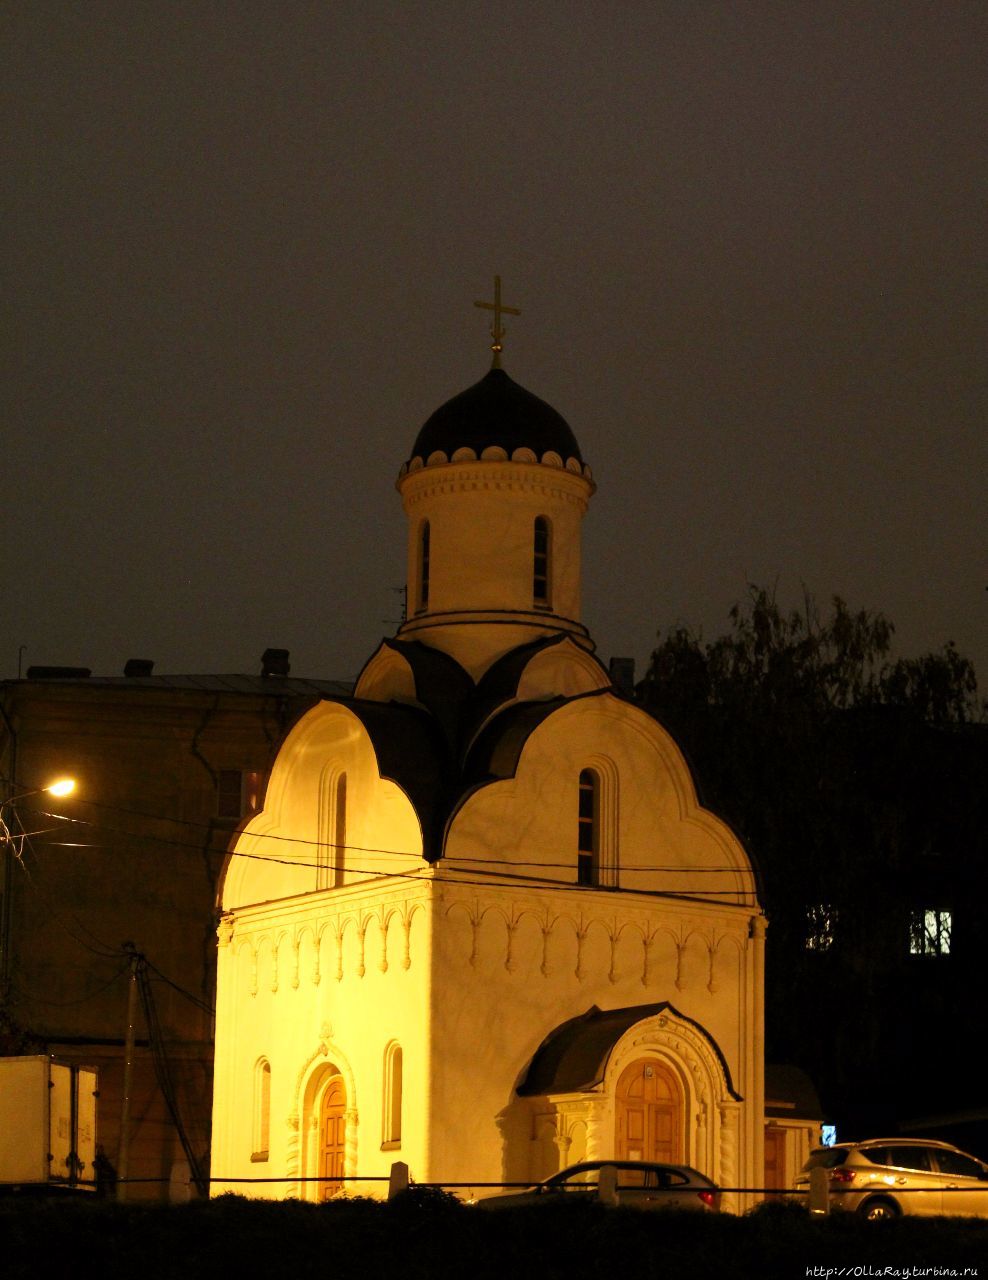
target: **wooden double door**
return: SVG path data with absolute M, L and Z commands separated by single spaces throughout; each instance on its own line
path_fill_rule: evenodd
M 346 1091 L 343 1079 L 337 1076 L 332 1078 L 325 1087 L 320 1101 L 319 1116 L 319 1147 L 318 1174 L 320 1178 L 328 1180 L 319 1183 L 318 1199 L 329 1199 L 341 1190 L 345 1173 L 346 1121 Z
M 618 1081 L 616 1093 L 617 1130 L 615 1158 L 619 1160 L 638 1160 L 677 1164 L 685 1161 L 683 1126 L 684 1101 L 681 1086 L 670 1068 L 658 1059 L 645 1057 L 634 1061 L 623 1071 Z

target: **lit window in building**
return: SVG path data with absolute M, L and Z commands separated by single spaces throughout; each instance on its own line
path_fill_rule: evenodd
M 267 1161 L 269 1157 L 270 1124 L 271 1072 L 269 1061 L 262 1059 L 256 1064 L 254 1076 L 254 1096 L 252 1138 L 252 1162 Z
M 806 908 L 806 925 L 805 946 L 807 950 L 820 952 L 830 950 L 834 943 L 836 926 L 836 910 L 828 904 L 815 904 Z
M 535 519 L 534 526 L 533 581 L 533 598 L 535 606 L 548 606 L 550 602 L 550 531 L 548 519 L 540 516 Z
M 260 808 L 263 774 L 259 771 L 248 771 L 236 769 L 220 769 L 217 775 L 217 817 L 224 819 L 239 820 L 248 814 L 256 812 Z
M 401 1047 L 396 1043 L 391 1043 L 385 1053 L 382 1140 L 384 1146 L 397 1147 L 401 1142 L 402 1116 L 403 1056 Z
M 950 953 L 951 939 L 952 916 L 950 911 L 941 909 L 923 909 L 912 912 L 910 919 L 910 953 L 914 955 L 944 956 Z
M 598 774 L 593 769 L 584 769 L 579 776 L 577 881 L 580 885 L 592 886 L 598 883 L 599 827 L 599 802 L 600 784 Z
M 419 541 L 419 580 L 418 609 L 423 610 L 428 608 L 429 602 L 430 580 L 430 548 L 431 536 L 429 520 L 424 520 L 420 528 Z

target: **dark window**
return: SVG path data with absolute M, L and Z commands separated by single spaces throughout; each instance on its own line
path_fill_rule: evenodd
M 257 811 L 260 805 L 260 798 L 262 775 L 259 771 L 247 771 L 236 769 L 221 769 L 217 775 L 217 816 L 223 819 L 238 820 L 246 815 Z
M 550 535 L 549 522 L 545 517 L 539 516 L 534 521 L 533 590 L 533 599 L 536 606 L 548 606 L 550 601 L 549 582 L 550 560 Z
M 929 1148 L 904 1144 L 875 1147 L 862 1148 L 861 1153 L 872 1163 L 884 1167 L 897 1168 L 922 1172 L 930 1171 L 932 1167 Z
M 347 799 L 347 773 L 341 773 L 337 781 L 335 802 L 334 843 L 334 885 L 339 886 L 343 884 L 346 859 Z
M 948 1175 L 969 1177 L 981 1180 L 988 1180 L 988 1170 L 980 1162 L 965 1154 L 953 1151 L 936 1149 L 935 1154 L 937 1164 L 941 1172 Z
M 420 530 L 419 555 L 419 597 L 418 606 L 420 610 L 427 609 L 429 604 L 430 576 L 430 545 L 431 537 L 429 520 L 422 522 Z
M 599 826 L 599 798 L 600 786 L 598 776 L 594 770 L 586 769 L 581 772 L 579 778 L 578 825 L 578 885 L 595 886 L 598 880 Z
M 815 904 L 806 908 L 806 929 L 805 946 L 807 950 L 820 952 L 830 950 L 834 942 L 836 927 L 836 911 L 830 904 Z
M 342 886 L 345 881 L 347 815 L 347 776 L 344 771 L 336 775 L 335 781 L 323 784 L 320 843 L 316 852 L 316 887 L 320 889 Z

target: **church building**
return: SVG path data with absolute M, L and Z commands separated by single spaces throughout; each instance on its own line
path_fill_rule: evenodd
M 221 883 L 212 1154 L 213 1190 L 318 1200 L 337 1193 L 382 1195 L 392 1162 L 402 1160 L 420 1183 L 518 1182 L 538 1179 L 585 1158 L 648 1159 L 689 1163 L 727 1188 L 763 1186 L 763 919 L 749 858 L 726 824 L 700 806 L 685 760 L 668 733 L 613 685 L 580 618 L 581 524 L 596 486 L 575 436 L 561 414 L 513 381 L 500 365 L 500 295 L 493 320 L 494 366 L 479 382 L 436 410 L 419 432 L 396 481 L 408 522 L 407 619 L 369 658 L 351 696 L 326 696 L 296 721 L 275 758 L 262 807 L 233 840 Z

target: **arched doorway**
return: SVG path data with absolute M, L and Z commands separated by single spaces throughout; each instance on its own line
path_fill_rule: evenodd
M 321 1095 L 319 1106 L 318 1145 L 318 1176 L 327 1180 L 318 1184 L 318 1199 L 329 1199 L 342 1189 L 345 1171 L 346 1121 L 346 1089 L 342 1077 L 337 1075 L 330 1078 Z
M 657 1058 L 640 1058 L 629 1064 L 619 1076 L 616 1091 L 616 1158 L 620 1160 L 641 1160 L 680 1164 L 685 1158 L 683 1142 L 683 1094 L 678 1081 L 670 1068 Z

